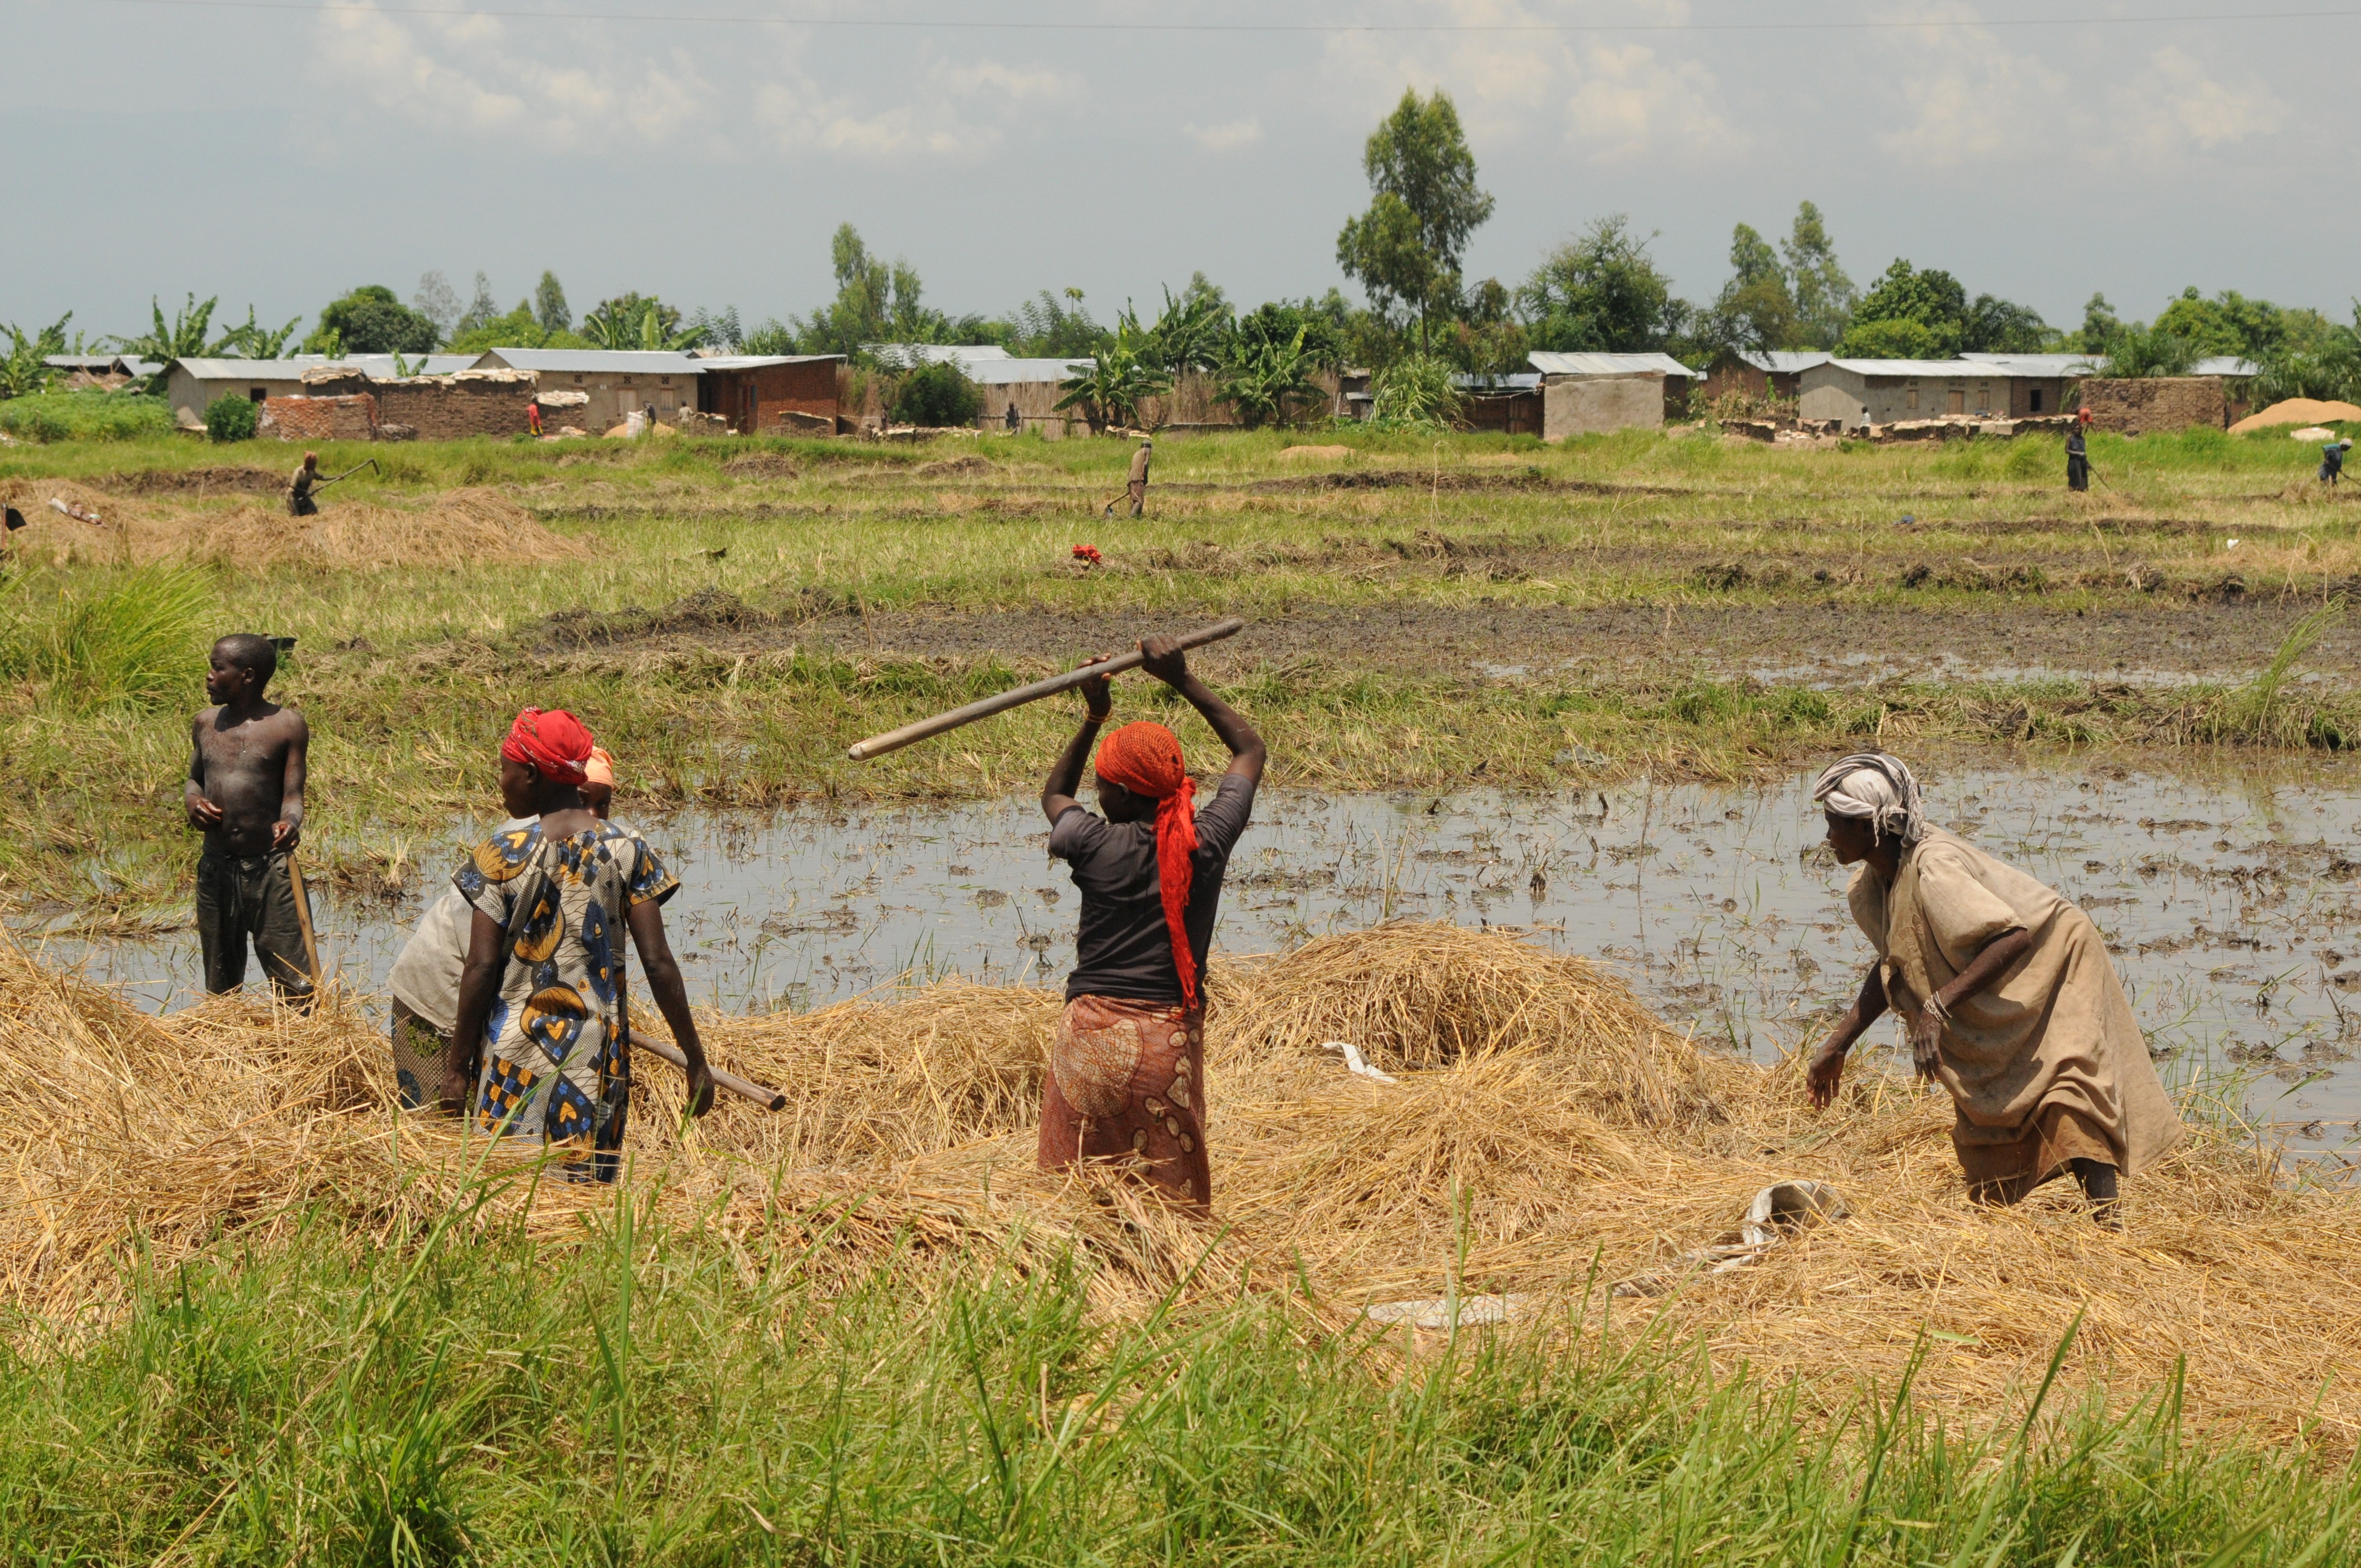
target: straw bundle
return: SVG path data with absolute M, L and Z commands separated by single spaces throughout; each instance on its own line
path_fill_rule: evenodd
M 325 567 L 458 566 L 479 563 L 520 564 L 585 557 L 588 546 L 543 527 L 523 508 L 488 488 L 460 488 L 414 507 L 338 501 L 324 496 L 322 513 L 308 519 L 290 518 L 282 508 L 245 499 L 225 508 L 201 508 L 109 495 L 64 480 L 22 480 L 0 488 L 0 499 L 22 510 L 28 522 L 14 543 L 18 553 L 36 559 L 141 565 L 166 560 L 217 562 L 248 567 L 299 564 Z M 55 497 L 103 520 L 98 527 L 59 513 L 49 504 Z
M 1613 1302 L 1614 1321 L 1699 1334 L 1717 1363 L 1797 1377 L 1810 1403 L 1833 1411 L 1873 1376 L 1889 1386 L 1927 1331 L 1922 1393 L 1986 1411 L 2015 1407 L 2079 1316 L 2069 1376 L 2133 1392 L 2187 1365 L 2189 1416 L 2349 1448 L 2361 1423 L 2361 1392 L 2341 1376 L 2361 1352 L 2361 1202 L 2290 1185 L 2269 1158 L 2212 1135 L 2126 1185 L 2125 1232 L 2092 1226 L 2067 1182 L 1998 1213 L 1968 1205 L 1949 1142 L 1949 1103 L 1900 1079 L 1860 1068 L 1831 1112 L 1804 1107 L 1795 1064 L 1767 1070 L 1696 1051 L 1598 971 L 1498 935 L 1393 925 L 1212 973 L 1207 1079 L 1217 1228 L 1186 1223 L 1119 1179 L 1036 1170 L 1033 1109 L 1060 1000 L 1049 992 L 949 983 L 799 1015 L 708 1020 L 714 1055 L 792 1096 L 777 1116 L 732 1102 L 681 1131 L 678 1074 L 649 1063 L 635 1099 L 631 1180 L 662 1208 L 719 1236 L 791 1245 L 818 1288 L 856 1274 L 890 1249 L 948 1259 L 996 1251 L 1024 1267 L 1075 1252 L 1103 1313 L 1137 1313 L 1176 1287 L 1196 1296 L 1308 1284 L 1314 1315 L 1341 1327 L 1368 1302 L 1495 1290 L 1574 1305 L 1593 1283 L 1587 1332 L 1598 1332 L 1605 1287 L 1724 1237 L 1754 1191 L 1783 1178 L 1829 1182 L 1853 1212 L 1739 1270 L 1651 1300 Z M 0 1157 L 13 1175 L 0 1210 L 0 1294 L 54 1318 L 108 1306 L 134 1243 L 170 1262 L 231 1227 L 263 1235 L 326 1203 L 357 1240 L 398 1241 L 444 1212 L 482 1154 L 436 1117 L 390 1113 L 383 1041 L 340 1002 L 304 1020 L 226 1000 L 157 1021 L 0 945 Z M 614 1200 L 603 1190 L 513 1183 L 483 1210 L 560 1237 Z M 1349 1075 L 1322 1040 L 1356 1042 L 1402 1077 L 1390 1086 Z

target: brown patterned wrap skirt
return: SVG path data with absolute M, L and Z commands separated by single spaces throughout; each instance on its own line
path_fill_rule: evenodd
M 1069 1001 L 1062 1014 L 1044 1087 L 1038 1160 L 1043 1169 L 1065 1168 L 1080 1159 L 1116 1162 L 1200 1217 L 1211 1213 L 1210 1170 L 1204 1138 L 1202 1011 L 1083 994 Z

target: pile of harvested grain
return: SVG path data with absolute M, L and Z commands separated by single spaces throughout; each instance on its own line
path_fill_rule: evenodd
M 1218 967 L 1209 980 L 1208 1093 L 1218 1234 L 1180 1223 L 1121 1182 L 1046 1176 L 1033 1168 L 1034 1099 L 1060 1004 L 1053 992 L 947 984 L 796 1015 L 711 1019 L 715 1057 L 789 1093 L 776 1116 L 729 1101 L 684 1137 L 675 1131 L 679 1076 L 647 1062 L 631 1142 L 637 1179 L 673 1212 L 810 1247 L 811 1278 L 845 1278 L 896 1245 L 922 1256 L 997 1247 L 1020 1263 L 1075 1248 L 1103 1312 L 1137 1312 L 1179 1284 L 1194 1295 L 1310 1287 L 1312 1312 L 1342 1325 L 1366 1302 L 1472 1291 L 1527 1291 L 1599 1310 L 1605 1287 L 1721 1237 L 1755 1190 L 1784 1177 L 1830 1182 L 1853 1212 L 1741 1269 L 1614 1312 L 1701 1335 L 1716 1362 L 1797 1377 L 1808 1406 L 1838 1409 L 1867 1377 L 1892 1382 L 1927 1330 L 1921 1390 L 1985 1411 L 2020 1400 L 2078 1318 L 2068 1376 L 2131 1391 L 2167 1376 L 2185 1355 L 2191 1417 L 2350 1447 L 2361 1395 L 2341 1374 L 2361 1349 L 2349 1303 L 2361 1290 L 2361 1202 L 2288 1184 L 2267 1157 L 2208 1135 L 2126 1188 L 2125 1232 L 2100 1231 L 2057 1186 L 2012 1212 L 1967 1205 L 1948 1138 L 1949 1107 L 1900 1078 L 1861 1069 L 1833 1112 L 1806 1109 L 1794 1066 L 1767 1070 L 1696 1051 L 1596 970 L 1498 935 L 1400 924 L 1316 942 L 1288 956 Z M 169 1261 L 233 1226 L 262 1234 L 324 1202 L 368 1236 L 406 1234 L 464 1187 L 480 1153 L 437 1119 L 389 1113 L 383 1045 L 349 1008 L 307 1022 L 228 1000 L 157 1021 L 0 948 L 0 1159 L 13 1175 L 0 1214 L 0 1294 L 51 1314 L 109 1302 L 134 1235 Z M 594 1190 L 515 1186 L 485 1206 L 557 1236 L 609 1200 Z M 1350 1038 L 1400 1078 L 1390 1085 L 1351 1075 L 1322 1042 Z
M 282 507 L 246 500 L 226 507 L 206 508 L 119 497 L 60 480 L 19 480 L 0 488 L 0 499 L 22 510 L 29 524 L 13 542 L 19 554 L 37 560 L 138 564 L 174 559 L 262 567 L 298 563 L 324 567 L 453 566 L 580 559 L 588 547 L 542 526 L 522 507 L 489 488 L 458 488 L 415 507 L 324 499 L 321 514 L 302 520 L 287 516 Z M 101 521 L 97 525 L 58 512 L 50 504 L 53 497 Z

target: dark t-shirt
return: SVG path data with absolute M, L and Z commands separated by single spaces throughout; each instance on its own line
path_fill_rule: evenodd
M 1113 824 L 1078 805 L 1061 814 L 1050 830 L 1049 854 L 1067 861 L 1082 898 L 1076 967 L 1068 980 L 1068 999 L 1088 993 L 1178 1007 L 1182 1000 L 1159 894 L 1153 821 Z M 1199 973 L 1203 973 L 1227 860 L 1249 818 L 1257 784 L 1241 777 L 1224 774 L 1213 799 L 1200 807 L 1194 818 L 1198 839 L 1185 925 Z

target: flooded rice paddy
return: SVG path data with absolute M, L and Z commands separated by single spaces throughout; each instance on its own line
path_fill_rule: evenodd
M 1349 795 L 1268 790 L 1232 863 L 1217 944 L 1232 953 L 1268 950 L 1392 916 L 1490 924 L 1618 967 L 1655 1006 L 1704 1039 L 1766 1061 L 1813 1038 L 1852 997 L 1869 954 L 1844 905 L 1845 873 L 1826 853 L 1805 778 L 1770 788 L 1636 784 L 1540 795 Z M 2236 1075 L 2248 1107 L 2299 1149 L 2341 1149 L 2361 1118 L 2361 789 L 2336 774 L 2293 783 L 2155 776 L 2108 767 L 2087 773 L 1959 772 L 1927 779 L 1929 817 L 2065 892 L 2104 931 L 2168 1081 Z M 642 827 L 685 882 L 666 917 L 695 999 L 736 1010 L 818 1006 L 914 975 L 1054 986 L 1070 962 L 1077 897 L 1061 866 L 1044 857 L 1045 826 L 1030 799 L 963 806 L 796 811 L 763 817 L 686 814 Z M 429 888 L 404 900 L 324 900 L 322 938 L 329 960 L 352 985 L 377 992 Z M 182 1005 L 200 981 L 192 930 L 159 938 L 53 952 L 157 1007 Z M 1891 1022 L 1874 1028 L 1863 1050 L 1894 1048 Z

